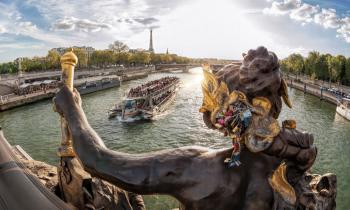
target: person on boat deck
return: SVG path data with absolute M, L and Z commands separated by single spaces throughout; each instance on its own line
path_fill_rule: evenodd
M 145 96 L 151 92 L 161 89 L 174 81 L 178 80 L 178 78 L 176 77 L 167 77 L 157 80 L 151 81 L 145 84 L 142 84 L 142 85 L 135 88 L 130 89 L 128 96 L 131 97 L 140 97 Z

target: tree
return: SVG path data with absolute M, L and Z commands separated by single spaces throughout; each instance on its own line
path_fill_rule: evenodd
M 45 69 L 44 58 L 36 57 L 31 58 L 33 59 L 28 58 L 24 58 L 21 63 L 22 69 L 23 71 L 28 72 L 37 71 L 41 71 Z
M 81 48 L 74 48 L 73 51 L 76 56 L 77 56 L 78 60 L 78 69 L 85 68 L 87 67 L 88 63 L 87 64 L 88 59 L 86 50 Z
M 304 58 L 299 54 L 295 54 L 296 53 L 289 55 L 289 56 L 281 61 L 280 62 L 280 66 L 283 72 L 290 72 L 294 74 L 298 75 L 301 73 L 305 73 L 305 65 Z
M 149 64 L 151 60 L 151 58 L 150 53 L 144 52 L 138 52 L 131 54 L 131 58 L 130 59 L 131 63 L 138 65 L 140 65 Z
M 309 52 L 308 56 L 304 61 L 304 70 L 303 70 L 306 74 L 315 79 L 320 79 L 324 80 L 329 79 L 329 60 L 332 56 L 328 54 L 320 54 L 320 53 L 316 51 L 311 51 L 313 52 Z
M 332 72 L 331 76 L 332 81 L 339 82 L 341 81 L 342 77 L 344 77 L 345 73 L 346 58 L 344 56 L 340 55 L 331 58 L 331 72 Z
M 130 49 L 129 48 L 127 45 L 120 41 L 115 41 L 115 42 L 109 45 L 109 49 L 116 53 L 126 52 Z
M 287 63 L 288 62 L 287 59 L 284 59 L 280 61 L 280 69 L 284 72 L 290 72 L 289 67 Z
M 314 71 L 317 77 L 317 78 L 325 80 L 328 78 L 330 78 L 329 72 L 329 68 L 327 60 L 328 60 L 328 55 L 321 54 L 316 60 L 315 66 L 314 67 Z
M 7 62 L 9 63 L 4 63 L 0 64 L 0 74 L 5 74 L 9 73 L 13 74 L 18 72 L 18 65 L 17 65 L 13 62 Z
M 290 70 L 294 73 L 298 75 L 301 73 L 304 67 L 304 60 L 302 56 L 303 55 L 297 54 L 292 54 L 286 59 L 288 60 L 287 65 L 288 65 Z
M 150 56 L 151 61 L 149 61 L 153 64 L 160 64 L 161 62 L 161 58 L 160 54 L 151 53 Z
M 319 58 L 319 53 L 315 51 L 311 51 L 313 52 L 309 52 L 308 56 L 305 60 L 305 64 L 306 74 L 309 75 L 313 75 L 311 74 L 315 73 L 315 67 L 316 63 Z M 318 76 L 317 74 L 316 77 Z
M 131 57 L 130 53 L 126 52 L 121 52 L 123 53 L 119 53 L 119 58 L 120 64 L 127 65 L 129 65 L 130 61 L 130 55 Z
M 58 52 L 53 50 L 50 50 L 47 55 L 46 57 L 47 67 L 49 69 L 55 69 L 59 68 L 60 64 L 60 56 Z
M 74 48 L 73 51 L 78 58 L 78 62 L 77 69 L 85 68 L 89 65 L 93 65 L 100 68 L 108 66 L 111 64 L 115 64 L 119 65 L 122 64 L 127 66 L 131 64 L 142 65 L 153 63 L 152 64 L 170 63 L 174 62 L 179 64 L 184 63 L 189 63 L 191 59 L 173 54 L 160 54 L 150 53 L 146 51 L 141 51 L 133 53 L 128 52 L 126 45 L 118 41 L 113 43 L 113 49 L 117 49 L 118 52 L 111 50 L 97 50 L 92 53 L 88 60 L 88 55 L 86 50 L 82 48 Z M 60 56 L 57 51 L 51 50 L 45 57 L 41 57 L 25 58 L 21 59 L 21 71 L 29 72 L 34 71 L 43 71 L 47 69 L 55 69 L 60 68 Z M 19 71 L 17 62 L 10 62 L 6 63 L 0 64 L 0 74 L 9 73 L 15 73 Z

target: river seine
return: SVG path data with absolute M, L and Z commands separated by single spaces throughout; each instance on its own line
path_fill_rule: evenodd
M 207 129 L 202 120 L 198 110 L 202 102 L 201 83 L 202 76 L 201 69 L 193 69 L 188 73 L 162 73 L 149 75 L 148 78 L 123 83 L 121 87 L 82 96 L 84 110 L 91 125 L 103 139 L 108 147 L 114 150 L 132 153 L 139 153 L 194 144 L 214 148 L 230 147 L 230 140 L 215 131 Z M 314 134 L 316 144 L 318 148 L 318 156 L 312 171 L 314 173 L 323 173 L 332 172 L 337 174 L 338 182 L 337 209 L 341 210 L 350 209 L 350 123 L 336 114 L 334 105 L 321 101 L 317 98 L 295 90 L 290 90 L 290 95 L 293 105 L 293 110 L 284 107 L 279 121 L 286 119 L 296 119 L 298 128 Z M 0 113 L 0 124 L 8 141 L 12 144 L 20 145 L 35 159 L 53 164 L 58 164 L 56 153 L 60 140 L 59 116 L 53 112 L 51 101 L 48 100 Z M 160 116 L 154 122 L 126 124 L 121 123 L 116 120 L 108 120 L 107 111 L 122 98 L 123 94 L 130 88 L 149 80 L 156 79 L 168 75 L 179 76 L 182 82 L 176 99 L 168 111 Z M 146 207 L 151 210 L 168 210 L 178 207 L 178 203 L 170 197 L 154 195 L 145 197 Z

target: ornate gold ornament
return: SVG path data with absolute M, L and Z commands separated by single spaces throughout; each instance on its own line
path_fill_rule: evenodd
M 77 64 L 78 60 L 77 56 L 74 54 L 72 48 L 71 50 L 67 52 L 61 57 L 60 62 L 61 60 L 62 73 L 61 80 L 65 86 L 66 85 L 70 90 L 73 90 L 74 72 L 75 65 Z M 61 145 L 57 154 L 61 157 L 75 157 L 75 155 L 72 144 L 72 138 L 68 125 L 66 121 L 62 116 L 61 119 L 61 134 L 62 138 L 61 141 Z
M 282 122 L 282 126 L 283 128 L 296 129 L 296 121 L 294 120 L 285 120 Z
M 264 150 L 270 146 L 274 139 L 280 132 L 280 127 L 277 120 L 271 116 L 269 114 L 271 107 L 271 102 L 267 98 L 263 97 L 255 97 L 252 101 L 253 110 L 253 114 L 251 122 L 245 136 L 245 144 L 250 151 L 255 152 L 259 152 Z
M 207 112 L 211 112 L 210 119 L 213 125 L 217 124 L 215 119 L 218 113 L 224 110 L 227 110 L 228 106 L 238 101 L 242 101 L 243 103 L 248 104 L 245 94 L 239 91 L 233 91 L 230 93 L 226 83 L 222 81 L 218 83 L 218 81 L 214 74 L 212 73 L 208 64 L 203 64 L 203 72 L 204 78 L 202 83 L 203 101 L 202 106 L 198 111 L 202 113 Z
M 266 97 L 256 97 L 252 99 L 252 104 L 250 104 L 245 94 L 239 91 L 233 91 L 230 93 L 228 89 L 227 84 L 222 81 L 220 82 L 210 70 L 209 65 L 203 65 L 203 69 L 204 79 L 202 83 L 203 99 L 203 104 L 199 111 L 202 112 L 210 112 L 210 122 L 217 128 L 221 130 L 222 126 L 217 124 L 216 119 L 219 112 L 226 111 L 229 105 L 240 102 L 247 106 L 252 112 L 252 116 L 247 131 L 243 133 L 243 138 L 248 149 L 253 152 L 258 152 L 267 148 L 272 142 L 275 136 L 279 135 L 280 128 L 277 120 L 270 116 L 269 114 L 272 104 Z M 233 139 L 242 137 L 236 135 L 238 127 L 233 127 L 229 134 Z M 285 91 L 282 91 L 284 95 L 288 98 Z
M 281 87 L 279 91 L 282 98 L 285 104 L 290 108 L 292 108 L 292 104 L 289 98 L 288 91 L 288 89 L 286 81 L 283 79 L 281 79 Z
M 286 167 L 287 167 L 285 163 L 282 163 L 274 172 L 272 176 L 269 178 L 269 182 L 274 191 L 278 193 L 284 200 L 293 205 L 296 203 L 296 194 L 294 188 L 289 184 L 287 179 L 286 176 Z

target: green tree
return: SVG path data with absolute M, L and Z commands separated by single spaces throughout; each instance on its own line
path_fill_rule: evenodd
M 150 53 L 144 52 L 137 52 L 132 54 L 131 53 L 131 57 L 130 59 L 131 63 L 132 63 L 136 65 L 140 65 L 149 64 L 151 60 L 151 58 Z
M 119 58 L 120 64 L 127 65 L 129 65 L 130 61 L 130 55 L 131 57 L 130 53 L 126 52 L 122 52 L 121 54 L 120 52 Z
M 88 57 L 86 56 L 88 56 L 86 50 L 81 48 L 74 48 L 73 51 L 76 56 L 77 56 L 78 60 L 78 69 L 86 68 L 88 64 L 87 61 L 88 61 Z
M 8 63 L 4 63 L 0 64 L 0 74 L 6 74 L 8 73 L 13 74 L 18 72 L 18 65 L 17 65 L 13 62 L 6 62 Z
M 101 68 L 101 67 L 105 67 L 111 64 L 115 61 L 113 53 L 111 50 L 98 50 L 93 52 L 90 59 L 92 64 Z
M 290 72 L 289 67 L 287 63 L 288 62 L 287 59 L 284 59 L 280 61 L 280 69 L 284 72 Z
M 344 75 L 345 84 L 349 85 L 350 83 L 350 57 L 346 59 L 345 68 L 345 77 Z
M 338 56 L 330 58 L 330 62 L 329 69 L 331 77 L 331 80 L 335 82 L 341 82 L 342 77 L 346 76 L 345 75 L 345 71 L 346 59 L 344 56 L 340 55 L 338 55 Z
M 291 71 L 297 75 L 298 75 L 303 72 L 302 71 L 304 68 L 304 58 L 299 54 L 292 54 L 286 59 L 288 60 L 287 64 L 289 67 L 290 71 Z
M 58 69 L 60 65 L 60 56 L 58 52 L 53 50 L 50 50 L 47 55 L 46 57 L 47 67 L 49 69 Z
M 315 66 L 317 61 L 319 58 L 319 53 L 315 51 L 312 51 L 311 53 L 310 51 L 306 59 L 305 60 L 305 67 L 306 73 L 307 75 L 311 75 L 316 72 L 315 70 Z M 316 76 L 317 78 L 317 75 Z
M 45 70 L 45 63 L 44 58 L 36 57 L 31 58 L 33 59 L 28 58 L 24 58 L 21 63 L 22 69 L 23 71 L 28 72 L 37 71 L 41 71 Z
M 328 55 L 321 54 L 316 61 L 314 68 L 314 71 L 317 77 L 317 78 L 325 80 L 329 78 L 330 78 L 329 72 L 328 59 Z

